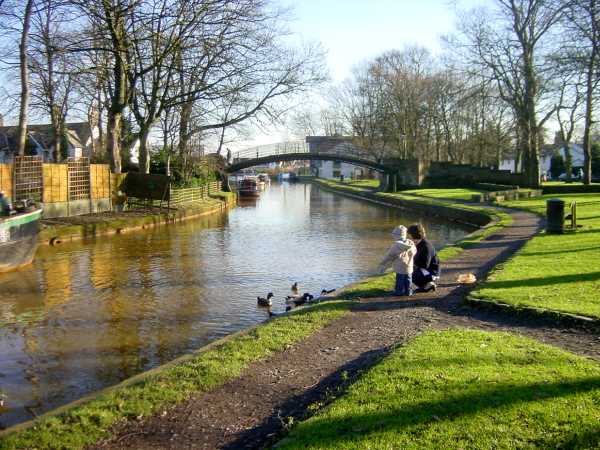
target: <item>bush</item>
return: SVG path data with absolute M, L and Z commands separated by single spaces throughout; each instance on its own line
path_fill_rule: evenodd
M 563 156 L 557 153 L 557 154 L 553 155 L 551 159 L 550 170 L 551 175 L 553 179 L 557 179 L 562 173 L 565 173 L 566 168 Z
M 591 151 L 591 155 L 592 175 L 595 177 L 600 177 L 600 143 L 598 142 L 597 142 L 592 145 Z

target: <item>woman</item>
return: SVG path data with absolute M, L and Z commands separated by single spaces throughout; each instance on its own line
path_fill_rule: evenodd
M 439 259 L 433 246 L 426 238 L 426 233 L 424 227 L 420 224 L 415 224 L 408 227 L 408 234 L 416 246 L 417 253 L 414 258 L 414 268 L 412 281 L 418 288 L 415 292 L 424 292 L 435 291 L 436 287 L 435 280 L 439 279 L 440 270 Z

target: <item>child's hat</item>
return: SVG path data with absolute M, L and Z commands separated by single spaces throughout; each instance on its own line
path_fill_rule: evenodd
M 392 235 L 395 237 L 403 240 L 407 238 L 407 229 L 404 225 L 399 225 L 392 231 Z

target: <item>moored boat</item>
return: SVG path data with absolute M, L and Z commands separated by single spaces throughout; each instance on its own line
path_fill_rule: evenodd
M 39 229 L 39 223 L 42 213 L 42 209 L 33 207 L 29 207 L 13 215 L 0 217 L 0 272 L 6 272 L 30 264 L 33 260 L 37 246 L 37 242 Z
M 254 178 L 247 177 L 242 180 L 239 184 L 238 190 L 238 194 L 243 197 L 257 197 L 260 195 L 260 191 L 257 180 Z

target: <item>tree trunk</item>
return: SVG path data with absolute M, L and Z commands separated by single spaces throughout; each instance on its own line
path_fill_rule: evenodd
M 27 133 L 28 111 L 30 95 L 29 78 L 27 50 L 28 50 L 28 41 L 33 5 L 33 0 L 28 0 L 25 7 L 19 52 L 20 60 L 20 77 L 21 85 L 20 108 L 17 143 L 18 147 L 18 154 L 22 157 L 25 153 L 26 139 Z
M 586 76 L 586 105 L 584 127 L 583 145 L 584 163 L 583 169 L 584 175 L 583 183 L 587 185 L 591 183 L 592 174 L 591 165 L 591 149 L 592 145 L 591 138 L 591 128 L 593 123 L 593 119 L 594 75 L 595 71 L 593 66 L 591 64 L 595 65 L 595 56 L 590 61 L 590 66 L 588 69 Z
M 570 142 L 568 139 L 564 141 L 565 163 L 565 169 L 566 179 L 568 182 L 572 181 L 572 155 L 570 149 Z
M 56 105 L 53 105 L 53 110 L 51 114 L 51 119 L 54 136 L 55 162 L 58 163 L 61 161 L 62 157 L 62 145 L 63 127 L 61 126 L 60 113 L 57 109 Z
M 122 120 L 122 112 L 117 112 L 109 111 L 107 130 L 108 138 L 108 149 L 111 159 L 113 173 L 120 174 L 122 169 L 121 164 L 121 142 Z
M 184 180 L 188 181 L 188 168 L 189 146 L 190 131 L 189 128 L 190 119 L 193 105 L 192 103 L 187 103 L 182 106 L 180 117 L 179 136 L 179 152 L 181 165 L 181 169 Z
M 139 169 L 141 173 L 148 174 L 150 173 L 150 153 L 148 143 L 150 129 L 144 129 L 140 130 L 139 139 Z

